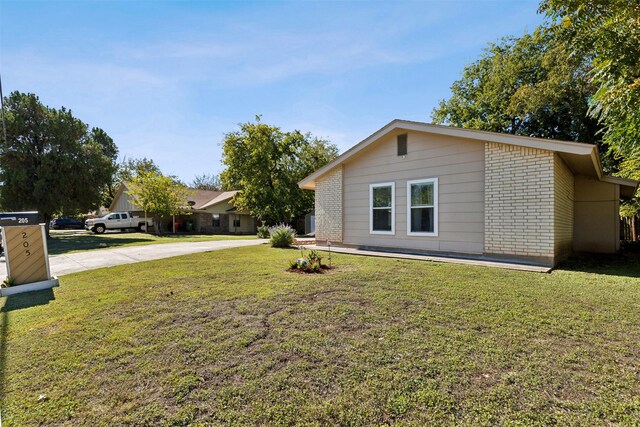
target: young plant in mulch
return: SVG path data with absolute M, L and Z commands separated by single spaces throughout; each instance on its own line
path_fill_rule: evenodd
M 332 267 L 322 263 L 322 257 L 316 250 L 311 250 L 305 259 L 304 254 L 304 248 L 300 245 L 301 257 L 290 261 L 289 264 L 288 272 L 304 274 L 324 273 L 326 271 L 332 268 Z
M 15 281 L 12 277 L 8 276 L 10 277 L 6 277 L 2 283 L 0 283 L 0 287 L 5 288 L 10 287 L 15 285 Z

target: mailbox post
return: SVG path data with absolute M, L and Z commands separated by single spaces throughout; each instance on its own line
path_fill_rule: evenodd
M 46 236 L 45 224 L 38 224 L 38 212 L 10 212 L 8 213 L 0 213 L 0 225 L 2 229 L 2 242 L 5 254 L 7 277 L 11 278 L 11 287 L 0 288 L 0 296 L 6 296 L 18 293 L 47 289 L 58 286 L 58 279 L 50 274 Z

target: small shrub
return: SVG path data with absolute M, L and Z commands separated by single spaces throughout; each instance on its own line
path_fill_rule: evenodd
M 309 263 L 321 265 L 322 257 L 317 251 L 313 250 L 312 249 L 307 257 Z
M 284 224 L 280 224 L 269 228 L 270 242 L 272 247 L 283 248 L 289 247 L 294 241 L 296 233 L 294 229 L 287 225 Z
M 262 224 L 262 225 L 257 228 L 257 237 L 260 238 L 269 238 L 269 227 L 265 225 L 264 221 Z
M 0 287 L 7 288 L 5 287 L 10 287 L 15 285 L 15 280 L 11 277 L 6 277 L 2 283 L 1 282 Z

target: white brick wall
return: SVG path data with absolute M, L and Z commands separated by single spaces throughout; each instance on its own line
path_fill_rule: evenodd
M 574 218 L 574 175 L 557 153 L 555 154 L 554 161 L 554 215 L 555 225 L 554 223 L 555 241 L 554 254 L 556 259 L 560 259 L 568 257 L 572 251 Z
M 553 262 L 554 248 L 554 153 L 542 150 L 488 142 L 485 145 L 485 253 L 492 254 L 540 258 Z
M 315 199 L 316 231 L 316 240 L 328 240 L 334 242 L 342 242 L 343 206 L 343 172 L 342 165 L 339 165 L 316 180 Z

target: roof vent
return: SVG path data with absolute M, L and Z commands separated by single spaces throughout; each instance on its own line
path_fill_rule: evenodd
M 405 156 L 407 153 L 407 134 L 402 134 L 397 136 L 397 155 L 400 156 Z

